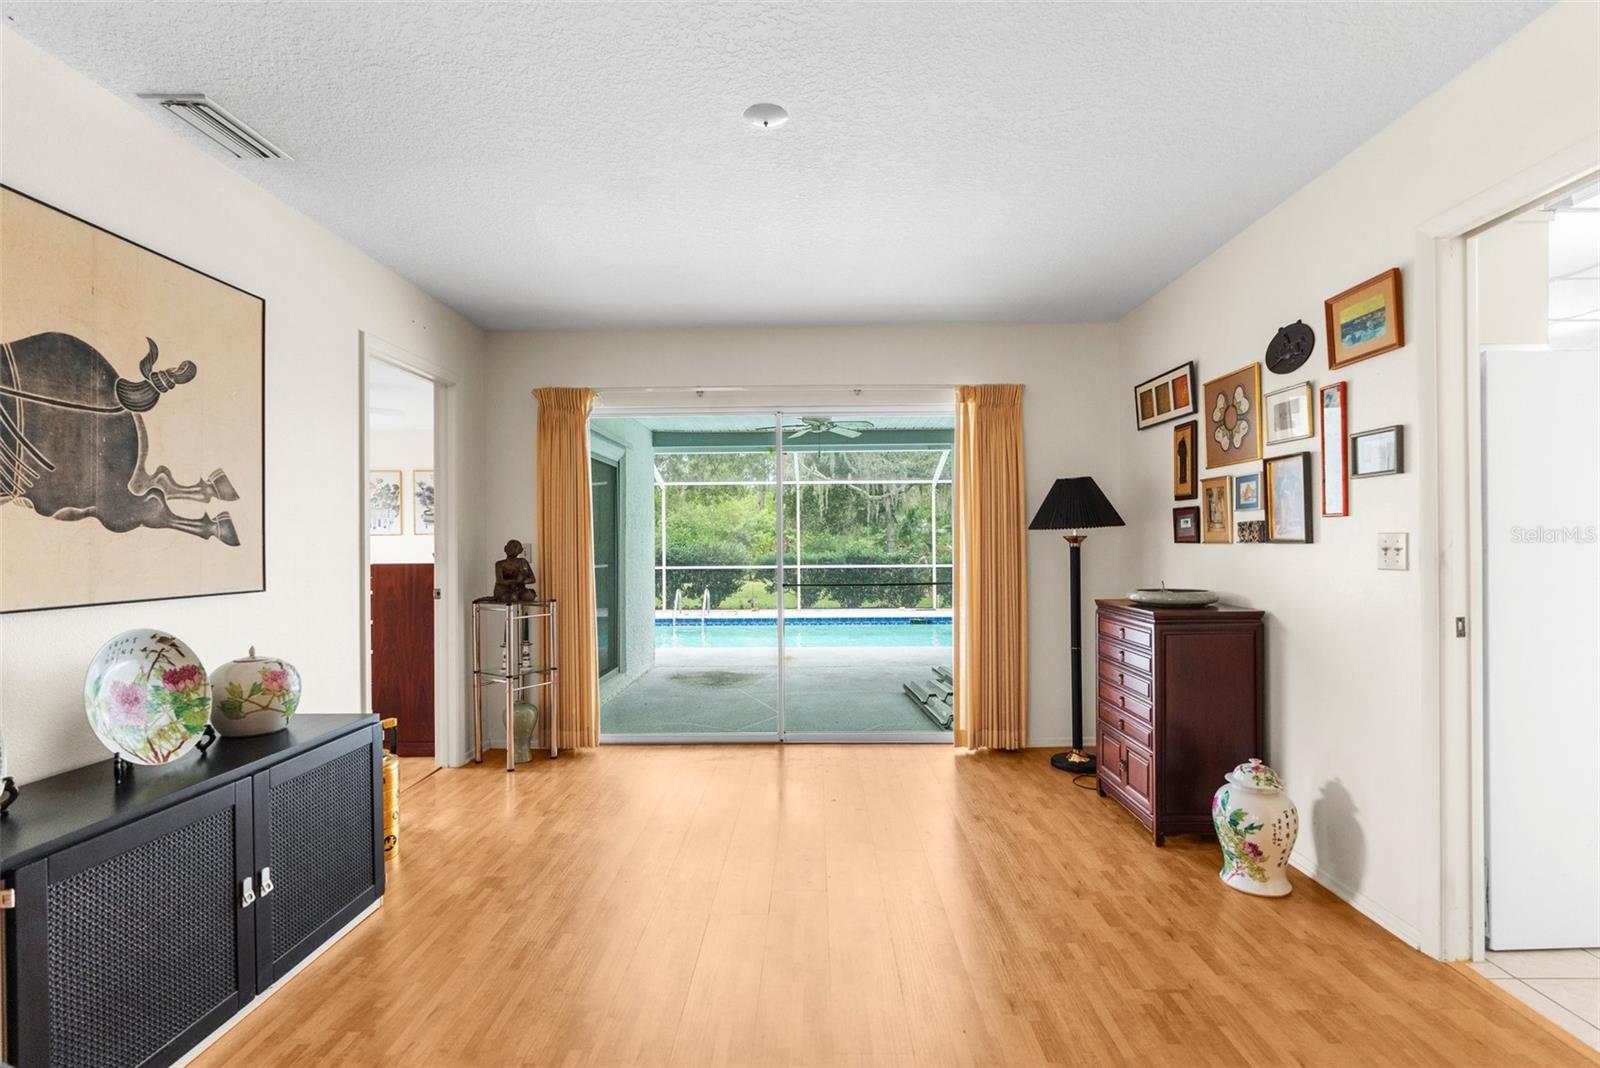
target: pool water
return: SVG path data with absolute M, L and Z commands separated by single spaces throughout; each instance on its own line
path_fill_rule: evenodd
M 950 647 L 952 643 L 952 624 L 948 622 L 882 622 L 860 623 L 802 621 L 784 623 L 784 640 L 786 648 Z M 720 648 L 776 648 L 778 639 L 776 622 L 730 625 L 680 621 L 675 628 L 665 621 L 656 621 L 655 647 L 659 649 Z

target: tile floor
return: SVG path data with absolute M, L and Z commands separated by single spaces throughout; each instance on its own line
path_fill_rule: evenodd
M 1600 1050 L 1600 948 L 1504 952 L 1487 952 L 1485 961 L 1472 963 L 1474 969 L 1593 1048 Z

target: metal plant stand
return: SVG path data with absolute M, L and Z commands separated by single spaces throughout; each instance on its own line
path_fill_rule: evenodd
M 488 685 L 502 687 L 506 738 L 506 771 L 515 771 L 514 712 L 518 695 L 543 689 L 543 700 L 534 702 L 537 712 L 536 729 L 553 759 L 558 756 L 559 718 L 557 631 L 557 602 L 553 599 L 522 603 L 476 602 L 472 607 L 474 738 L 474 760 L 481 764 L 483 755 L 482 734 L 483 692 Z M 486 629 L 491 636 L 498 634 L 503 640 L 504 662 L 498 672 L 483 669 L 483 638 Z M 541 655 L 542 666 L 522 659 L 523 646 Z

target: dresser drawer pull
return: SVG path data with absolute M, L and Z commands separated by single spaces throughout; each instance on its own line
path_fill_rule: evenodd
M 1125 718 L 1119 717 L 1118 724 L 1119 729 L 1125 731 L 1127 730 Z

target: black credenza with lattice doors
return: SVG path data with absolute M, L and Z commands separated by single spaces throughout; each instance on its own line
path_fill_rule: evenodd
M 219 739 L 206 754 L 190 754 L 168 767 L 136 767 L 117 785 L 109 761 L 28 784 L 0 823 L 0 876 L 15 895 L 5 915 L 5 1045 L 7 1060 L 21 1068 L 109 1068 L 170 1065 L 376 902 L 383 892 L 381 731 L 374 716 L 299 716 L 286 731 L 253 738 Z

